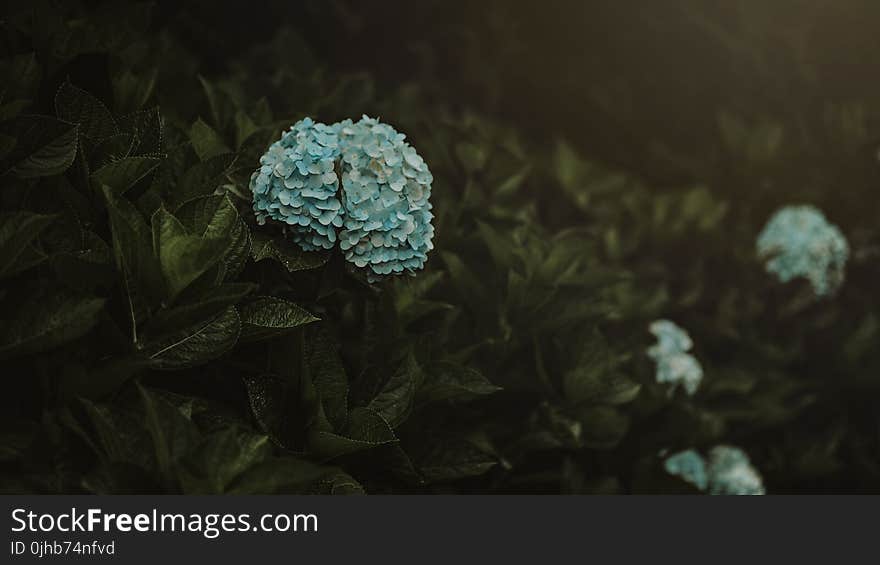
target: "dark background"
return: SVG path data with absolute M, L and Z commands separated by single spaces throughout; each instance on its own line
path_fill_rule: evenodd
M 700 0 L 638 1 L 479 1 L 364 2 L 337 0 L 329 2 L 248 2 L 247 9 L 235 2 L 159 2 L 156 25 L 169 27 L 181 41 L 202 55 L 205 72 L 223 72 L 224 61 L 273 35 L 281 25 L 296 28 L 323 62 L 342 71 L 368 71 L 390 90 L 409 81 L 428 80 L 446 100 L 509 119 L 538 139 L 547 141 L 561 134 L 596 155 L 647 175 L 658 175 L 651 162 L 651 144 L 663 144 L 682 152 L 705 151 L 716 130 L 715 114 L 722 108 L 754 115 L 790 116 L 799 110 L 818 118 L 827 102 L 856 99 L 869 101 L 880 95 L 880 5 L 869 0 L 744 0 L 721 2 Z

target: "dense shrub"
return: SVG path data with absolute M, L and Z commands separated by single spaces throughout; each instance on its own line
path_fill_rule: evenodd
M 4 393 L 0 397 L 0 485 L 5 492 L 339 493 L 476 492 L 621 493 L 625 492 L 870 491 L 880 490 L 880 339 L 876 205 L 875 123 L 861 101 L 828 102 L 823 120 L 722 110 L 710 150 L 685 155 L 654 145 L 655 175 L 625 171 L 587 156 L 581 143 L 550 132 L 550 143 L 490 108 L 499 79 L 490 72 L 409 80 L 340 70 L 289 25 L 249 35 L 250 45 L 219 65 L 196 41 L 212 26 L 183 10 L 182 23 L 151 24 L 149 6 L 113 2 L 84 8 L 77 3 L 26 2 L 4 15 L 0 139 L 0 297 Z M 309 116 L 329 124 L 367 112 L 395 126 L 427 162 L 432 209 L 422 202 L 418 264 L 364 272 L 375 249 L 354 251 L 362 226 L 323 216 L 324 207 L 302 204 L 293 223 L 321 228 L 293 233 L 253 193 L 263 154 L 294 124 Z M 757 237 L 775 209 L 805 202 L 821 208 L 850 244 L 845 280 L 832 296 L 816 296 L 807 280 L 777 281 L 756 252 Z M 689 358 L 688 377 L 658 377 L 652 322 L 673 319 L 692 339 L 673 354 Z M 321 169 L 322 203 L 340 195 L 333 151 Z M 471 45 L 470 65 L 487 54 L 479 39 Z M 418 271 L 412 276 L 372 277 L 398 270 Z M 484 95 L 456 98 L 457 89 Z

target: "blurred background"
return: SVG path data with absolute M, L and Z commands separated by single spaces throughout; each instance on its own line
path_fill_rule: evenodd
M 316 58 L 341 71 L 367 71 L 389 90 L 409 81 L 430 84 L 436 97 L 511 120 L 537 139 L 547 141 L 563 135 L 590 153 L 649 176 L 682 173 L 656 153 L 659 145 L 674 153 L 708 155 L 715 146 L 718 114 L 722 109 L 756 119 L 809 120 L 799 125 L 805 134 L 821 120 L 832 103 L 876 100 L 880 92 L 880 4 L 867 0 L 740 0 L 723 3 L 709 0 L 625 1 L 608 0 L 527 2 L 522 0 L 386 2 L 331 1 L 249 2 L 246 11 L 239 2 L 160 2 L 156 24 L 171 28 L 178 38 L 203 57 L 204 72 L 223 72 L 226 61 L 288 26 L 298 31 Z

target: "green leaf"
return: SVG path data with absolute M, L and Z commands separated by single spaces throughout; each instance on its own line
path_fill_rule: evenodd
M 99 456 L 108 461 L 129 463 L 148 469 L 155 466 L 152 439 L 144 427 L 143 415 L 138 411 L 123 409 L 112 404 L 98 404 L 81 397 L 80 402 L 83 406 L 94 431 L 97 443 L 91 438 L 86 438 L 91 445 L 99 450 Z
M 235 109 L 234 104 L 226 92 L 216 86 L 200 75 L 199 79 L 209 104 L 213 121 L 216 128 L 222 132 L 226 132 L 234 119 Z
M 200 234 L 204 237 L 228 237 L 230 242 L 223 256 L 227 279 L 237 275 L 243 268 L 251 246 L 251 236 L 249 227 L 227 195 L 211 195 L 190 200 L 184 203 L 176 210 L 175 214 L 191 233 Z
M 620 404 L 632 401 L 640 391 L 641 386 L 627 378 L 616 369 L 617 361 L 613 356 L 610 348 L 603 336 L 597 332 L 583 344 L 577 366 L 563 375 L 563 389 L 566 400 L 575 404 L 587 403 Z
M 96 170 L 91 175 L 91 181 L 95 187 L 107 186 L 113 189 L 116 194 L 123 194 L 157 168 L 161 162 L 160 158 L 152 157 L 128 157 L 107 163 Z
M 240 319 L 235 307 L 230 307 L 212 319 L 172 333 L 145 346 L 144 350 L 153 366 L 159 369 L 173 369 L 197 366 L 221 356 L 236 344 L 240 331 Z
M 450 401 L 461 402 L 468 401 L 500 391 L 501 387 L 494 385 L 476 370 L 450 362 L 440 361 L 426 367 L 424 380 L 418 391 L 416 400 L 419 405 L 439 401 Z
M 260 429 L 269 435 L 278 444 L 287 447 L 288 434 L 291 424 L 290 395 L 290 388 L 285 380 L 277 375 L 269 374 L 245 377 L 244 381 L 251 410 Z
M 139 110 L 145 105 L 154 92 L 158 74 L 158 68 L 154 67 L 141 76 L 134 73 L 129 69 L 125 69 L 120 72 L 114 73 L 112 77 L 112 82 L 115 104 L 117 111 L 126 112 Z
M 499 198 L 509 198 L 516 194 L 527 179 L 531 172 L 531 166 L 527 165 L 521 170 L 508 178 L 495 189 L 495 195 Z
M 331 468 L 321 466 L 304 459 L 293 457 L 276 457 L 267 460 L 249 469 L 238 478 L 228 489 L 228 494 L 274 494 L 289 493 L 304 494 L 310 492 L 317 482 L 327 475 Z
M 417 460 L 417 466 L 428 483 L 446 482 L 464 478 L 478 476 L 484 474 L 498 463 L 497 458 L 478 448 L 468 441 L 460 440 L 450 441 L 432 442 L 427 452 Z
M 558 140 L 554 156 L 554 171 L 561 185 L 566 189 L 570 191 L 574 191 L 580 188 L 578 184 L 583 174 L 585 167 L 580 158 L 571 146 L 566 142 Z
M 627 416 L 614 408 L 607 406 L 595 406 L 581 411 L 577 418 L 582 427 L 582 443 L 587 447 L 601 449 L 609 449 L 615 447 L 627 433 L 629 426 L 629 420 Z
M 175 215 L 186 227 L 189 232 L 204 237 L 224 237 L 230 233 L 240 217 L 233 203 L 224 195 L 210 195 L 192 199 L 180 205 L 175 211 Z
M 329 259 L 329 254 L 322 252 L 306 252 L 293 242 L 282 239 L 273 239 L 263 234 L 255 233 L 253 237 L 253 244 L 251 248 L 251 255 L 255 261 L 261 261 L 267 259 L 273 259 L 279 262 L 290 272 L 314 269 L 323 266 Z
M 31 244 L 40 234 L 44 230 L 49 227 L 55 218 L 54 216 L 37 214 L 25 211 L 7 212 L 0 213 L 0 278 L 8 277 L 34 265 L 36 260 L 29 260 L 33 255 L 26 252 Z M 46 257 L 41 253 L 36 258 L 41 260 Z
M 484 242 L 489 250 L 493 260 L 498 267 L 505 268 L 513 267 L 513 246 L 498 233 L 494 228 L 483 222 L 477 222 L 478 228 Z
M 474 274 L 465 264 L 458 255 L 451 252 L 441 252 L 441 256 L 446 266 L 452 281 L 459 293 L 468 298 L 475 303 L 485 303 L 484 298 L 485 296 L 484 287 Z
M 121 129 L 131 136 L 132 141 L 129 156 L 158 156 L 164 154 L 164 122 L 158 108 L 154 107 L 149 109 L 141 110 L 119 118 L 119 124 Z
M 266 339 L 319 320 L 309 312 L 292 302 L 279 298 L 262 296 L 249 301 L 240 306 L 240 311 L 242 324 L 242 340 L 253 340 Z
M 243 298 L 259 287 L 253 283 L 226 283 L 210 289 L 190 302 L 178 305 L 172 308 L 162 310 L 149 319 L 144 330 L 144 339 L 148 342 L 159 338 L 163 335 L 183 327 L 190 327 L 213 318 L 229 307 L 235 305 Z
M 348 420 L 348 395 L 349 389 L 348 378 L 339 353 L 339 346 L 330 336 L 326 329 L 319 326 L 311 328 L 316 331 L 309 332 L 304 345 L 304 356 L 309 378 L 321 405 L 323 414 L 332 430 L 342 430 Z
M 152 439 L 157 462 L 160 471 L 168 481 L 175 477 L 174 468 L 178 460 L 188 453 L 199 440 L 198 431 L 188 415 L 179 408 L 161 396 L 138 385 L 138 389 L 144 411 L 146 427 Z
M 120 133 L 98 141 L 92 141 L 85 145 L 83 149 L 83 154 L 88 156 L 88 169 L 92 172 L 101 168 L 108 164 L 125 159 L 131 152 L 133 140 L 131 135 L 126 133 Z M 97 191 L 100 191 L 100 184 L 94 183 Z
M 637 396 L 641 388 L 639 384 L 634 382 L 621 373 L 613 371 L 598 371 L 583 367 L 579 367 L 578 369 L 565 373 L 563 383 L 566 399 L 575 403 L 583 403 L 588 402 L 610 404 L 622 404 L 630 402 Z
M 252 119 L 243 111 L 240 110 L 235 113 L 236 135 L 236 148 L 239 149 L 247 139 L 259 129 Z
M 201 161 L 205 161 L 212 157 L 231 152 L 225 144 L 220 136 L 213 129 L 200 119 L 194 122 L 189 131 L 189 135 L 193 148 Z
M 117 266 L 122 276 L 127 302 L 126 308 L 128 312 L 132 328 L 132 340 L 137 343 L 137 322 L 144 312 L 148 310 L 158 290 L 163 287 L 160 266 L 154 256 L 150 232 L 143 218 L 134 206 L 126 199 L 114 193 L 110 187 L 102 187 L 107 203 L 113 240 L 113 250 Z
M 317 484 L 315 490 L 315 494 L 342 495 L 354 495 L 365 494 L 364 488 L 352 477 L 346 473 L 341 471 L 331 471 L 320 479 Z
M 4 315 L 4 322 L 0 328 L 0 358 L 7 358 L 49 350 L 84 335 L 94 327 L 106 301 L 101 298 L 75 295 L 62 291 L 55 292 L 37 295 L 24 300 L 17 300 L 6 306 L 7 310 Z
M 214 194 L 217 188 L 226 182 L 226 177 L 230 172 L 236 158 L 235 154 L 221 154 L 209 158 L 197 164 L 186 171 L 181 178 L 174 192 L 169 195 L 174 203 L 179 204 L 198 197 Z
M 46 116 L 35 116 L 22 116 L 0 124 L 0 135 L 8 136 L 16 140 L 16 143 L 4 160 L 3 170 L 13 173 L 22 178 L 49 176 L 62 173 L 73 163 L 77 152 L 78 129 L 76 125 Z
M 194 281 L 217 263 L 226 251 L 227 240 L 222 237 L 205 237 L 189 234 L 185 226 L 171 213 L 160 207 L 153 216 L 152 221 L 154 251 L 157 255 L 167 290 L 166 296 L 172 301 Z
M 86 137 L 97 140 L 107 138 L 119 133 L 118 127 L 111 113 L 102 102 L 87 92 L 74 86 L 66 81 L 59 88 L 55 97 L 55 103 L 56 113 L 59 118 L 69 123 L 78 124 L 80 133 Z
M 413 355 L 409 353 L 399 368 L 388 380 L 373 400 L 369 403 L 368 407 L 383 418 L 392 428 L 396 428 L 406 420 L 412 410 L 418 384 L 421 380 L 421 369 Z
M 309 453 L 323 460 L 328 460 L 338 457 L 393 444 L 398 442 L 391 428 L 383 418 L 368 408 L 359 407 L 352 410 L 350 414 L 350 423 L 346 434 L 339 434 L 319 430 L 311 432 L 309 436 Z
M 488 159 L 488 152 L 483 145 L 471 142 L 460 142 L 455 147 L 455 152 L 457 157 L 464 167 L 466 171 L 471 173 L 483 169 Z
M 264 462 L 273 453 L 267 436 L 255 434 L 231 426 L 205 438 L 189 452 L 181 464 L 178 474 L 184 492 L 188 494 L 221 494 L 227 491 L 231 484 L 250 469 Z

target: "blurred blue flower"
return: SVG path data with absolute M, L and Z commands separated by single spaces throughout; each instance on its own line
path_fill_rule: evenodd
M 709 486 L 709 493 L 717 495 L 761 495 L 765 494 L 762 478 L 754 468 L 746 454 L 739 448 L 723 445 L 719 445 L 710 450 L 708 464 Z
M 657 337 L 657 343 L 648 349 L 647 353 L 656 363 L 656 382 L 661 383 L 671 383 L 673 387 L 670 392 L 674 391 L 676 387 L 681 386 L 689 396 L 696 392 L 703 377 L 702 367 L 695 357 L 687 352 L 693 345 L 691 338 L 684 330 L 669 320 L 656 320 L 649 326 L 649 330 Z
M 822 212 L 810 205 L 786 206 L 775 213 L 759 235 L 757 242 L 757 254 L 766 264 L 767 271 L 776 275 L 780 281 L 787 282 L 798 277 L 806 278 L 811 284 L 816 296 L 832 295 L 844 281 L 844 269 L 849 253 L 848 243 L 838 227 L 828 222 Z
M 373 281 L 384 275 L 413 272 L 422 268 L 433 245 L 432 207 L 429 198 L 433 178 L 425 162 L 405 140 L 405 135 L 375 119 L 364 116 L 357 123 L 347 120 L 338 124 L 342 150 L 341 176 L 342 184 L 341 199 L 345 212 L 343 229 L 339 232 L 340 247 L 348 261 L 360 268 L 368 268 L 368 278 Z
M 701 490 L 705 490 L 708 485 L 708 479 L 705 462 L 702 456 L 694 450 L 690 449 L 672 455 L 667 458 L 664 463 L 664 467 L 669 474 L 680 477 L 687 482 L 692 484 Z
M 262 225 L 269 219 L 280 221 L 287 225 L 294 240 L 305 250 L 331 249 L 337 240 L 337 229 L 343 225 L 343 211 L 338 195 L 339 180 L 334 166 L 340 154 L 338 127 L 314 122 L 311 118 L 305 118 L 295 124 L 276 141 L 260 159 L 261 167 L 251 175 L 250 186 L 253 193 L 253 206 L 258 223 Z
M 664 461 L 664 469 L 672 475 L 677 476 L 712 495 L 761 495 L 765 494 L 762 478 L 751 464 L 747 455 L 739 448 L 723 445 L 712 447 L 709 453 L 708 463 L 698 452 L 692 449 L 673 454 Z
M 693 344 L 689 334 L 673 322 L 664 319 L 660 319 L 651 323 L 648 330 L 657 337 L 659 343 L 649 348 L 648 353 L 652 358 L 656 359 L 663 356 L 686 352 L 692 348 Z

